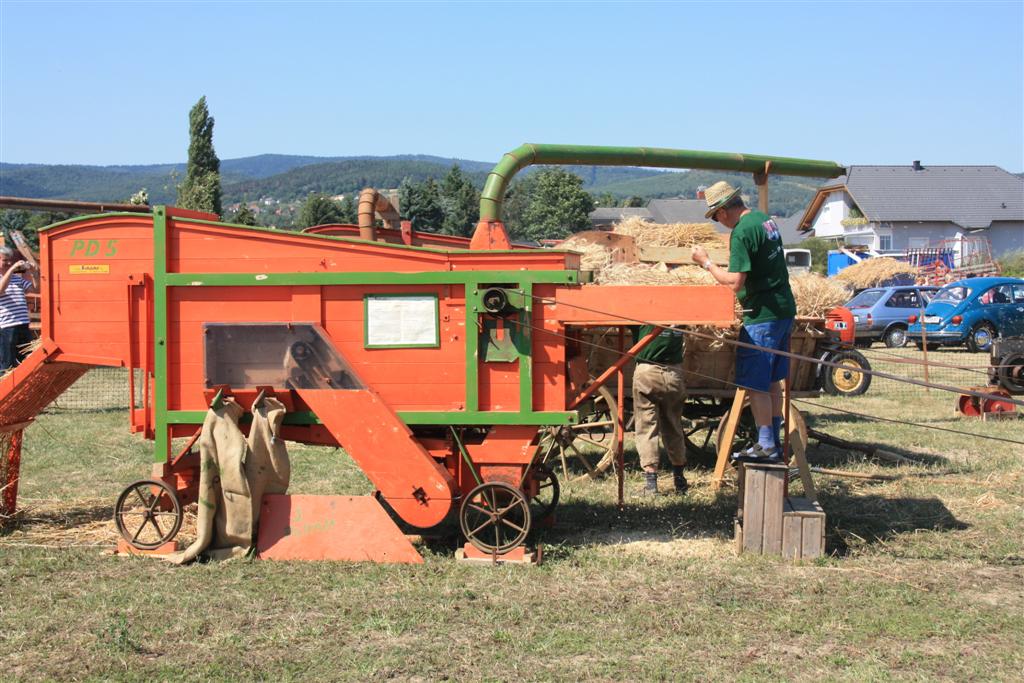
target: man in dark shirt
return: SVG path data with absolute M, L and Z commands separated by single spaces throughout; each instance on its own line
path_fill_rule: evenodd
M 747 208 L 737 190 L 723 180 L 711 186 L 705 193 L 708 209 L 706 216 L 732 229 L 728 272 L 711 262 L 705 250 L 698 246 L 693 247 L 692 259 L 709 271 L 716 281 L 731 288 L 736 293 L 744 312 L 739 341 L 768 349 L 788 351 L 791 327 L 796 314 L 795 300 L 790 288 L 783 246 L 778 228 L 767 214 Z M 737 347 L 735 383 L 748 389 L 753 415 L 758 428 L 758 442 L 735 454 L 734 458 L 775 461 L 781 461 L 780 430 L 783 418 L 782 386 L 789 370 L 789 358 L 768 351 Z
M 658 495 L 658 474 L 660 462 L 659 441 L 660 437 L 673 468 L 674 491 L 684 493 L 689 485 L 684 477 L 685 455 L 685 438 L 682 426 L 682 416 L 685 399 L 685 385 L 682 365 L 683 355 L 683 336 L 680 330 L 649 325 L 634 327 L 634 334 L 637 341 L 654 331 L 659 335 L 635 356 L 636 362 L 632 385 L 635 443 L 645 478 L 644 495 Z

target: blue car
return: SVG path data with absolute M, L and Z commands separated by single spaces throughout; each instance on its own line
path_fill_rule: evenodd
M 912 317 L 907 334 L 920 348 L 926 340 L 929 348 L 936 348 L 941 345 L 966 344 L 970 351 L 989 351 L 996 336 L 1008 337 L 1024 335 L 1024 279 L 1003 277 L 983 277 L 963 280 L 945 285 L 934 296 L 924 312 L 923 321 Z
M 925 307 L 940 287 L 909 285 L 868 288 L 857 293 L 845 306 L 853 314 L 855 326 L 855 342 L 858 347 L 869 347 L 873 341 L 883 341 L 887 347 L 896 348 L 905 346 L 909 315 L 920 314 L 921 309 Z

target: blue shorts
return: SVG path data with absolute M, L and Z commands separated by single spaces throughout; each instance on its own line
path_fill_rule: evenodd
M 735 384 L 755 391 L 768 392 L 771 384 L 787 377 L 790 365 L 788 357 L 752 348 L 737 347 L 735 374 Z M 791 330 L 793 322 L 792 318 L 745 325 L 742 325 L 738 341 L 771 349 L 789 351 Z

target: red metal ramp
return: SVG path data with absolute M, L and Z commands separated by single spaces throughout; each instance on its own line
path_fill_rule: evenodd
M 22 431 L 45 407 L 66 390 L 92 366 L 87 365 L 48 360 L 56 348 L 52 342 L 44 343 L 33 351 L 20 365 L 0 379 L 0 485 L 2 492 L 0 499 L 0 515 L 8 516 L 14 513 L 16 506 L 22 436 Z

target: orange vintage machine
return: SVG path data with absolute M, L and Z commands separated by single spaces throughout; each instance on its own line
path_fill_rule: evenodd
M 501 202 L 513 174 L 530 163 L 575 163 L 693 167 L 809 175 L 839 176 L 842 167 L 824 162 L 663 150 L 525 145 L 506 156 L 489 177 L 481 203 L 481 220 L 468 248 L 395 244 L 370 239 L 245 227 L 217 222 L 216 216 L 157 205 L 150 213 L 113 213 L 83 217 L 50 226 L 40 233 L 42 321 L 41 343 L 22 364 L 0 381 L 0 431 L 6 430 L 8 464 L 20 454 L 21 428 L 92 366 L 131 368 L 131 428 L 154 441 L 152 479 L 129 486 L 118 503 L 144 488 L 158 492 L 153 504 L 178 516 L 160 527 L 160 537 L 143 544 L 126 533 L 127 542 L 144 547 L 162 546 L 179 530 L 181 505 L 196 500 L 199 462 L 194 445 L 210 403 L 228 394 L 248 409 L 260 392 L 272 392 L 288 408 L 281 437 L 294 442 L 343 447 L 376 488 L 371 496 L 266 496 L 257 549 L 265 557 L 419 562 L 420 557 L 393 519 L 424 530 L 457 516 L 471 554 L 503 559 L 521 552 L 531 526 L 530 501 L 549 476 L 537 463 L 539 426 L 571 425 L 579 419 L 578 406 L 599 387 L 587 383 L 584 358 L 574 341 L 584 327 L 632 324 L 639 320 L 663 324 L 731 325 L 734 295 L 725 287 L 598 287 L 581 282 L 576 253 L 511 247 L 500 217 Z M 16 479 L 6 491 L 12 510 Z

